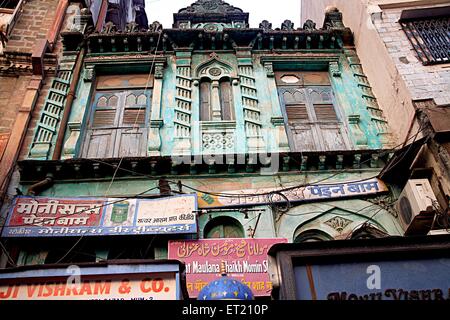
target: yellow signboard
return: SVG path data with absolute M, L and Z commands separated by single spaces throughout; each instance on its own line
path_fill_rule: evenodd
M 202 209 L 224 207 L 230 207 L 250 205 L 262 205 L 272 203 L 281 203 L 289 201 L 293 203 L 298 202 L 355 197 L 365 195 L 372 195 L 389 191 L 384 182 L 376 178 L 373 179 L 363 180 L 356 182 L 349 182 L 326 184 L 311 185 L 304 187 L 296 187 L 283 192 L 281 188 L 273 188 L 251 189 L 240 190 L 221 192 L 221 195 L 212 195 L 204 193 L 198 193 L 198 206 Z

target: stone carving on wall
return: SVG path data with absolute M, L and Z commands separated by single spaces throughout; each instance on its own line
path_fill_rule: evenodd
M 218 32 L 219 30 L 219 26 L 216 24 L 209 23 L 209 24 L 204 25 L 203 30 L 204 28 L 205 32 Z
M 149 25 L 149 32 L 161 32 L 163 29 L 163 27 L 161 23 L 157 21 L 154 21 L 153 23 Z
M 281 28 L 281 30 L 286 31 L 293 31 L 294 29 L 294 23 L 290 20 L 286 20 L 282 23 Z
M 359 150 L 360 149 L 364 149 L 368 147 L 368 139 L 366 135 L 360 126 L 361 118 L 359 114 L 355 114 L 353 115 L 349 115 L 348 118 L 349 124 L 353 139 Z
M 222 70 L 220 68 L 214 67 L 209 69 L 209 74 L 212 76 L 216 77 L 221 75 L 222 74 Z
M 125 27 L 125 32 L 127 33 L 138 32 L 139 30 L 139 25 L 135 22 L 129 22 L 131 23 L 127 23 Z
M 333 77 L 341 77 L 341 73 L 339 63 L 336 61 L 329 63 L 329 71 Z
M 216 53 L 212 53 L 211 58 L 207 61 L 199 65 L 196 69 L 195 75 L 199 78 L 203 77 L 207 77 L 213 80 L 218 80 L 224 76 L 232 77 L 232 78 L 236 77 L 235 72 L 231 66 L 225 62 L 220 59 Z
M 264 67 L 266 71 L 267 75 L 267 77 L 274 77 L 275 73 L 274 75 L 273 63 L 269 62 L 265 62 L 267 63 L 264 63 Z
M 265 20 L 264 20 L 259 24 L 259 28 L 265 30 L 263 31 L 268 31 L 272 30 L 272 25 L 269 21 Z
M 84 73 L 84 77 L 83 75 L 84 81 L 89 82 L 93 81 L 93 80 L 95 76 L 95 69 L 92 67 L 87 67 L 89 68 L 85 68 Z
M 243 10 L 235 7 L 221 0 L 199 0 L 190 6 L 182 9 L 177 13 L 182 14 L 193 14 L 216 13 L 243 13 Z
M 339 233 L 342 233 L 345 228 L 354 221 L 347 219 L 346 219 L 339 216 L 336 216 L 331 219 L 325 222 L 325 224 L 331 227 Z
M 316 30 L 316 23 L 311 20 L 308 19 L 304 24 L 303 27 L 304 30 Z
M 117 28 L 114 24 L 113 22 L 107 22 L 104 26 L 103 31 L 102 29 L 102 33 L 110 34 L 113 33 L 117 32 Z
M 160 63 L 156 63 L 155 66 L 155 78 L 158 79 L 162 79 L 164 74 L 164 64 Z
M 203 150 L 207 152 L 214 153 L 219 152 L 229 151 L 234 149 L 235 143 L 234 133 L 230 132 L 207 132 L 202 134 L 202 140 Z

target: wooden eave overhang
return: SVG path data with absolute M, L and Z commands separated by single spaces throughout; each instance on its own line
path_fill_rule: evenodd
M 187 49 L 192 51 L 197 50 L 212 51 L 245 49 L 254 50 L 319 50 L 340 49 L 345 46 L 353 46 L 353 37 L 349 28 L 329 28 L 328 29 L 312 30 L 299 29 L 295 30 L 234 29 L 225 29 L 215 32 L 210 32 L 200 29 L 165 29 L 160 32 L 128 32 L 94 33 L 84 36 L 80 33 L 74 32 L 67 32 L 62 34 L 65 51 L 78 51 L 83 44 L 87 47 L 88 54 L 97 54 L 158 51 L 165 52 L 170 52 Z
M 270 168 L 270 163 L 265 161 L 271 157 L 271 161 L 278 161 L 280 172 L 296 174 L 300 172 L 333 171 L 358 172 L 362 170 L 375 170 L 383 168 L 391 155 L 387 151 L 379 150 L 369 150 L 365 151 L 348 151 L 293 153 L 283 153 L 268 155 L 264 158 L 256 154 L 236 155 L 215 155 L 214 158 L 218 160 L 207 163 L 201 158 L 200 164 L 197 157 L 193 156 L 188 163 L 179 164 L 174 162 L 172 157 L 145 157 L 135 158 L 129 157 L 121 159 L 116 158 L 110 159 L 77 159 L 50 161 L 42 160 L 23 160 L 18 162 L 21 184 L 28 184 L 44 180 L 50 173 L 56 181 L 70 180 L 79 181 L 84 180 L 111 179 L 120 161 L 120 168 L 117 173 L 116 178 L 145 178 L 150 179 L 163 176 L 190 176 L 209 175 L 213 176 L 241 174 L 259 174 L 261 168 Z

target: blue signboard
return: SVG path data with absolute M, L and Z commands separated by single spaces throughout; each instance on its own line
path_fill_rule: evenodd
M 432 259 L 389 261 L 359 262 L 352 263 L 330 264 L 303 266 L 299 266 L 294 269 L 296 281 L 296 297 L 300 300 L 450 300 L 450 259 L 446 258 L 438 259 Z
M 153 199 L 80 198 L 17 197 L 14 201 L 2 234 L 3 237 L 45 237 L 78 236 L 127 235 L 156 234 L 192 234 L 197 232 L 196 212 L 197 206 L 197 195 L 183 195 L 179 196 Z

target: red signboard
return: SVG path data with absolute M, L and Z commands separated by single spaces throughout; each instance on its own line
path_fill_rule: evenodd
M 269 279 L 268 272 L 268 251 L 272 245 L 279 243 L 287 243 L 287 239 L 204 239 L 206 240 L 169 241 L 169 247 L 168 254 L 170 259 L 180 260 L 186 264 L 187 289 L 191 298 L 197 297 L 202 288 L 212 281 L 220 277 L 220 267 L 222 262 L 225 262 L 228 276 L 232 277 L 242 282 L 251 288 L 255 296 L 269 296 L 272 289 L 272 284 Z
M 13 210 L 9 224 L 10 227 L 21 226 L 46 226 L 50 227 L 61 226 L 74 226 L 74 225 L 86 227 L 98 226 L 100 221 L 102 211 L 105 201 L 100 199 L 62 199 L 40 198 L 18 198 Z

